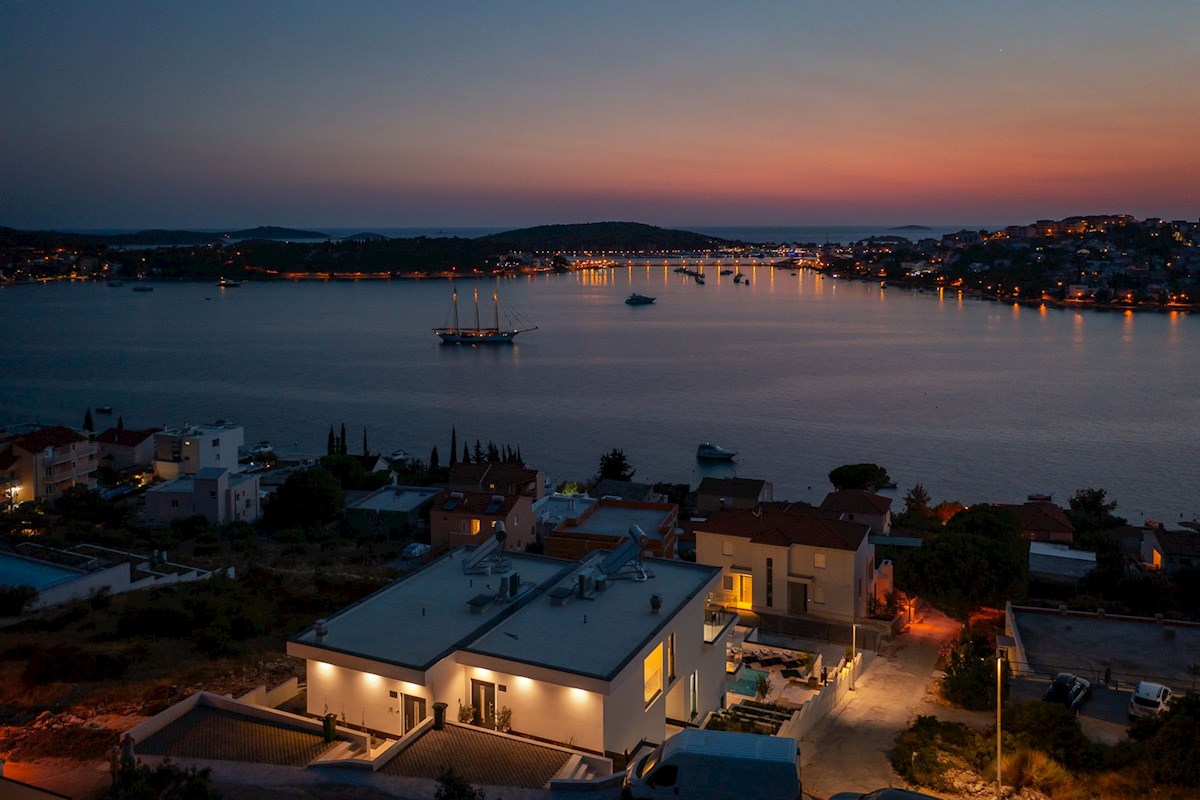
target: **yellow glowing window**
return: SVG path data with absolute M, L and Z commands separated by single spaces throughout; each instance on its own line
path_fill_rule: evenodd
M 470 524 L 470 533 L 473 535 L 479 533 L 481 526 L 481 520 L 477 519 L 471 519 Z
M 661 642 L 644 660 L 644 702 L 648 706 L 661 694 L 663 686 L 663 646 Z

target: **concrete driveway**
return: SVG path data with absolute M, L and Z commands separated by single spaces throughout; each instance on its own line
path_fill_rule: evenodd
M 815 798 L 827 798 L 837 792 L 852 791 L 865 792 L 884 787 L 904 785 L 892 771 L 887 755 L 897 734 L 908 726 L 918 714 L 928 714 L 973 724 L 987 724 L 992 716 L 985 712 L 966 712 L 940 704 L 927 696 L 940 643 L 956 637 L 961 629 L 958 623 L 928 608 L 917 621 L 879 653 L 856 683 L 856 689 L 800 742 L 804 792 Z

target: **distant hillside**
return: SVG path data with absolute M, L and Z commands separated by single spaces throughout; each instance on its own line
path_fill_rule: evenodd
M 667 229 L 634 222 L 599 222 L 573 224 L 547 225 L 504 232 L 482 237 L 479 241 L 503 243 L 519 250 L 543 251 L 550 250 L 699 250 L 730 245 L 730 241 L 687 231 Z
M 305 230 L 284 228 L 275 226 L 260 226 L 255 228 L 226 232 L 225 237 L 232 239 L 281 240 L 293 240 L 302 239 L 309 240 L 330 238 L 328 234 Z
M 911 224 L 907 225 L 899 226 L 889 229 L 898 231 L 905 230 L 913 231 L 922 230 L 932 230 L 927 226 L 916 224 Z

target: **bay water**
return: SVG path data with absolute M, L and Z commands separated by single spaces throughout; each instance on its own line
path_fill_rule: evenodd
M 87 407 L 113 406 L 113 416 L 95 415 L 98 429 L 122 416 L 128 428 L 230 419 L 245 426 L 247 444 L 268 439 L 281 454 L 323 454 L 329 427 L 345 423 L 351 451 L 360 450 L 363 427 L 374 451 L 404 449 L 425 460 L 435 444 L 446 464 L 452 425 L 460 441 L 519 445 L 526 460 L 557 481 L 589 477 L 603 452 L 622 447 L 641 480 L 697 483 L 706 474 L 770 479 L 779 498 L 819 502 L 829 488 L 827 473 L 840 464 L 865 461 L 883 464 L 898 483 L 897 500 L 917 481 L 939 500 L 1021 502 L 1028 493 L 1052 494 L 1060 504 L 1078 487 L 1103 487 L 1132 521 L 1152 517 L 1168 522 L 1200 517 L 1200 318 L 1178 313 L 1120 313 L 1028 308 L 930 292 L 912 292 L 768 267 L 748 268 L 748 287 L 708 266 L 706 286 L 661 265 L 500 280 L 502 301 L 539 326 L 508 346 L 466 347 L 441 344 L 431 329 L 447 322 L 451 285 L 445 281 L 253 282 L 225 290 L 207 283 L 155 283 L 153 292 L 65 282 L 0 290 L 0 426 L 37 420 L 79 425 Z M 695 460 L 696 445 L 706 440 L 740 451 L 734 464 L 705 466 Z M 459 282 L 463 319 L 469 318 L 471 288 L 490 298 L 493 281 Z M 654 305 L 631 307 L 622 302 L 631 291 L 654 296 Z

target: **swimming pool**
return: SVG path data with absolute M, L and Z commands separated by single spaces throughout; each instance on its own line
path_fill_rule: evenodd
M 769 676 L 769 673 L 762 671 L 749 668 L 744 668 L 736 681 L 727 681 L 727 690 L 743 696 L 752 697 L 756 696 L 756 687 L 759 676 Z
M 0 585 L 22 585 L 31 586 L 40 591 L 79 577 L 81 573 L 62 567 L 9 554 L 0 554 Z

